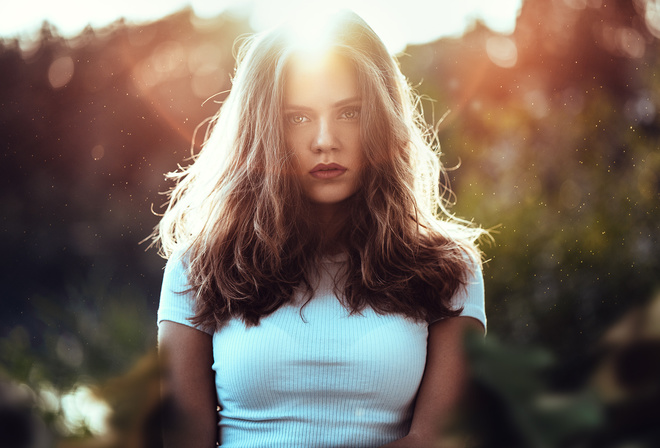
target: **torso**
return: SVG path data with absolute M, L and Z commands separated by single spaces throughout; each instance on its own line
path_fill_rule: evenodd
M 298 293 L 296 302 L 282 307 L 272 314 L 262 318 L 259 326 L 247 327 L 239 320 L 234 319 L 213 335 L 214 365 L 220 410 L 221 442 L 223 447 L 293 447 L 297 446 L 344 447 L 373 447 L 402 437 L 408 433 L 414 400 L 425 368 L 428 328 L 426 323 L 418 323 L 399 315 L 380 315 L 368 308 L 361 314 L 351 315 L 340 302 L 333 291 L 333 277 L 341 266 L 341 262 L 329 260 L 322 264 L 312 300 L 301 309 L 303 295 Z

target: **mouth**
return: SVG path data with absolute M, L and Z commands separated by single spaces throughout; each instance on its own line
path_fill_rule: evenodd
M 335 163 L 329 164 L 317 164 L 309 173 L 314 177 L 320 179 L 329 179 L 337 177 L 343 174 L 347 171 L 347 168 Z

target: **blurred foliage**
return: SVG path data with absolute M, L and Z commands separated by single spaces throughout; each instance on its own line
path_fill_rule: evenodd
M 570 394 L 559 394 L 549 390 L 542 376 L 552 365 L 554 361 L 549 353 L 540 349 L 516 349 L 503 345 L 492 338 L 483 343 L 475 339 L 467 341 L 473 374 L 473 387 L 465 432 L 478 441 L 477 447 L 569 447 L 572 438 L 595 430 L 604 424 L 603 410 L 595 394 L 586 391 Z
M 651 448 L 660 444 L 660 429 L 657 424 L 657 416 L 660 411 L 660 293 L 651 302 L 632 310 L 603 336 L 597 345 L 598 353 L 591 372 L 582 384 L 570 390 L 554 387 L 549 384 L 550 372 L 561 361 L 545 349 L 512 347 L 503 344 L 493 337 L 482 340 L 474 335 L 467 339 L 468 356 L 472 373 L 471 392 L 468 396 L 466 411 L 460 430 L 470 436 L 474 445 L 483 448 L 549 447 L 618 448 L 628 447 Z
M 659 234 L 660 178 L 659 64 L 660 6 L 652 0 L 525 0 L 514 34 L 499 36 L 478 23 L 462 37 L 409 47 L 400 58 L 402 69 L 426 100 L 422 102 L 427 119 L 433 123 L 450 111 L 436 129 L 457 201 L 452 211 L 494 231 L 495 245 L 484 247 L 489 333 L 496 336 L 474 350 L 476 397 L 485 418 L 480 440 L 499 440 L 505 446 L 624 446 L 652 446 L 659 439 L 642 416 L 658 414 L 658 337 L 634 335 L 601 338 L 630 309 L 628 329 L 642 327 L 642 305 L 658 295 L 660 265 Z M 0 327 L 0 376 L 27 395 L 18 409 L 37 409 L 37 417 L 57 435 L 89 437 L 97 431 L 84 419 L 72 426 L 62 404 L 76 391 L 93 390 L 110 407 L 112 432 L 136 431 L 120 424 L 131 411 L 148 420 L 149 412 L 125 408 L 117 394 L 104 395 L 99 387 L 121 378 L 133 378 L 119 390 L 129 391 L 152 374 L 139 360 L 155 345 L 155 319 L 163 260 L 140 244 L 156 223 L 167 185 L 162 177 L 200 145 L 203 129 L 195 136 L 196 126 L 214 113 L 230 85 L 234 40 L 249 29 L 247 18 L 226 15 L 203 20 L 186 10 L 156 22 L 139 26 L 118 22 L 104 29 L 88 29 L 73 39 L 65 39 L 46 23 L 36 41 L 0 40 L 0 141 L 5 174 L 0 181 L 0 242 L 5 249 Z
M 485 269 L 490 330 L 510 341 L 537 343 L 556 350 L 570 366 L 568 374 L 574 376 L 585 351 L 625 309 L 648 300 L 659 284 L 660 260 L 658 241 L 660 217 L 660 130 L 658 118 L 658 41 L 648 29 L 643 1 L 529 1 L 525 2 L 513 36 L 498 36 L 479 25 L 463 38 L 410 48 L 402 59 L 403 69 L 421 93 L 438 101 L 426 103 L 427 117 L 438 117 L 451 110 L 438 129 L 446 166 L 461 166 L 449 174 L 458 200 L 453 211 L 486 227 L 494 227 L 495 247 L 484 247 L 489 262 Z

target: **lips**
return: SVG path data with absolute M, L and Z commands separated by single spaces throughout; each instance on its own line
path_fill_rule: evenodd
M 318 179 L 331 179 L 339 176 L 343 174 L 347 171 L 347 168 L 335 163 L 329 164 L 317 164 L 309 173 L 314 177 Z

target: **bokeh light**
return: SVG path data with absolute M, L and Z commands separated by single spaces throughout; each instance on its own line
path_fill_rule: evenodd
M 54 60 L 51 64 L 48 70 L 48 79 L 53 89 L 58 89 L 63 87 L 72 79 L 74 72 L 74 62 L 70 56 L 63 56 Z
M 241 14 L 249 15 L 252 28 L 258 30 L 269 28 L 297 14 L 302 10 L 313 8 L 351 8 L 364 17 L 381 36 L 392 53 L 400 52 L 408 44 L 428 42 L 444 36 L 459 36 L 476 20 L 480 20 L 497 32 L 511 34 L 523 0 L 501 0 L 494 2 L 487 0 L 468 0 L 460 2 L 445 0 L 430 2 L 423 0 L 411 0 L 404 2 L 393 0 L 326 0 L 315 2 L 300 0 L 166 0 L 155 3 L 145 0 L 119 0 L 101 3 L 81 0 L 65 0 L 55 3 L 41 0 L 27 3 L 13 3 L 0 17 L 0 36 L 22 35 L 25 41 L 46 20 L 55 25 L 61 34 L 68 37 L 74 37 L 88 25 L 97 28 L 104 27 L 121 18 L 133 23 L 143 23 L 155 20 L 188 6 L 201 18 L 211 18 L 229 10 Z
M 486 43 L 486 50 L 488 55 L 492 62 L 501 67 L 506 68 L 510 68 L 515 66 L 517 61 L 517 48 L 515 43 L 512 39 L 502 36 L 489 37 Z

